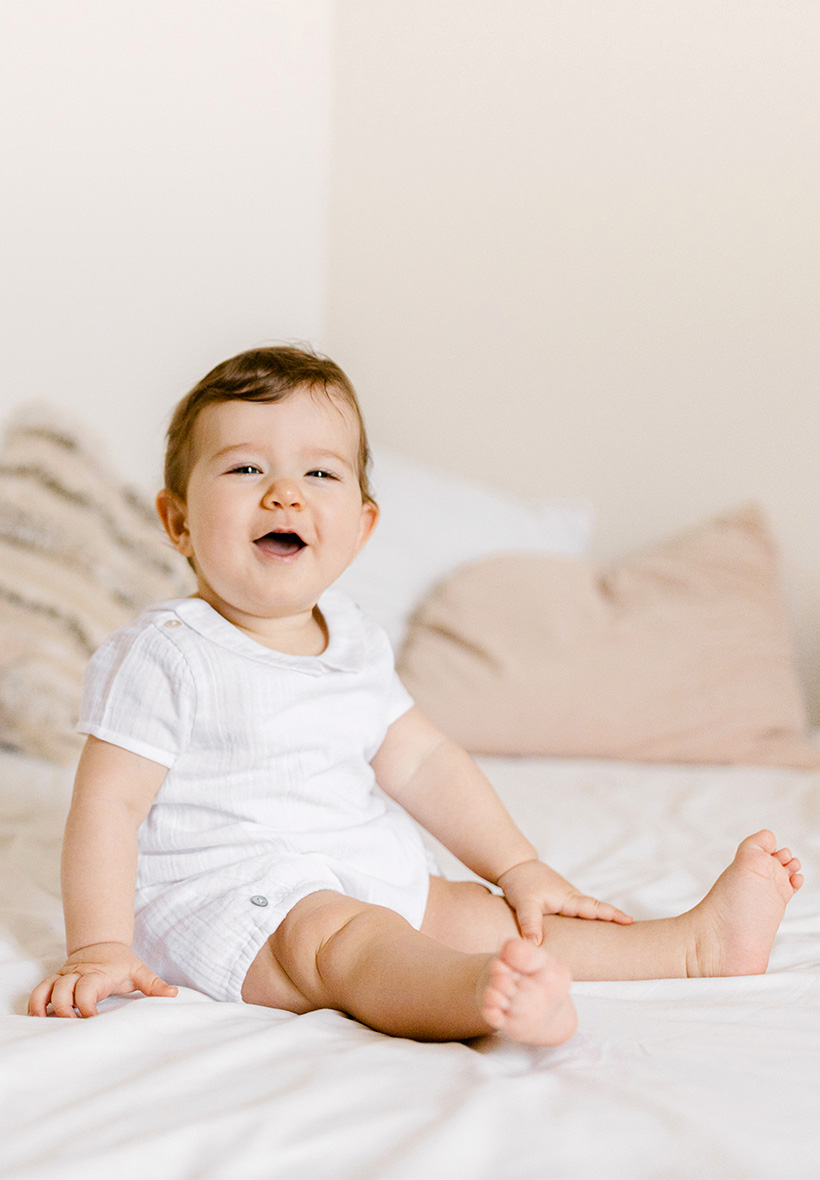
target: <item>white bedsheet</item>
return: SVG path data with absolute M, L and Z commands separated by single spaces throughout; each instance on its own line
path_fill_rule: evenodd
M 803 859 L 807 883 L 790 905 L 766 977 L 573 985 L 581 1028 L 570 1043 L 552 1051 L 522 1048 L 495 1036 L 467 1044 L 419 1044 L 379 1035 L 332 1011 L 299 1017 L 248 1006 L 216 1003 L 190 990 L 171 1000 L 131 997 L 108 1000 L 94 1021 L 35 1020 L 24 1016 L 27 992 L 63 955 L 58 892 L 59 843 L 71 776 L 30 759 L 2 754 L 0 772 L 0 1177 L 52 1180 L 147 1177 L 157 1180 L 361 1180 L 385 1177 L 418 1180 L 504 1180 L 564 1178 L 814 1178 L 820 1175 L 820 776 L 799 772 L 487 759 L 482 764 L 542 854 L 579 885 L 630 909 L 637 917 L 660 916 L 687 908 L 703 894 L 745 834 L 767 825 Z

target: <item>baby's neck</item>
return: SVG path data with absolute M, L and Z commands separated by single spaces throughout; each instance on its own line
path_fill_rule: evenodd
M 328 628 L 318 605 L 306 612 L 281 618 L 263 618 L 245 615 L 241 612 L 234 612 L 230 615 L 223 610 L 218 610 L 223 617 L 254 641 L 268 648 L 287 654 L 301 656 L 319 656 L 325 651 L 329 640 Z M 195 593 L 192 597 L 208 600 L 204 595 Z

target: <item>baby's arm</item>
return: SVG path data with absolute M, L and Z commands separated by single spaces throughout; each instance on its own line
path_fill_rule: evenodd
M 542 916 L 548 913 L 629 923 L 632 919 L 618 909 L 579 892 L 551 868 L 539 861 L 537 851 L 518 829 L 488 780 L 468 753 L 442 733 L 415 707 L 394 722 L 372 763 L 378 784 L 466 865 L 484 879 L 499 885 L 515 913 L 523 936 L 540 943 L 543 933 Z
M 131 951 L 139 826 L 145 818 L 167 772 L 165 766 L 90 736 L 80 759 L 63 843 L 62 884 L 68 958 L 62 968 L 36 986 L 29 1000 L 29 1015 L 45 1016 L 49 1001 L 58 1016 L 97 1015 L 97 1003 L 110 994 L 139 990 L 148 995 L 175 995 L 177 990 L 161 980 Z

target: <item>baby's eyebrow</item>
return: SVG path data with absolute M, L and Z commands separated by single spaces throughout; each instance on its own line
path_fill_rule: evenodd
M 353 470 L 353 466 L 350 461 L 338 452 L 330 450 L 318 449 L 320 450 L 311 450 L 309 454 L 311 458 L 323 459 L 333 459 Z
M 327 449 L 311 449 L 304 451 L 305 462 L 322 459 L 332 459 L 342 464 L 351 470 L 355 469 L 353 464 L 339 452 Z M 234 452 L 251 451 L 258 449 L 252 442 L 244 442 L 237 444 L 231 444 L 224 447 L 214 454 L 212 461 L 216 461 Z
M 249 442 L 245 442 L 238 444 L 231 444 L 216 452 L 213 457 L 215 460 L 235 451 L 240 451 L 253 448 L 253 444 Z

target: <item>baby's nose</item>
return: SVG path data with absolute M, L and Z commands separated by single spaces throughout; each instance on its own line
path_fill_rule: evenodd
M 263 498 L 263 504 L 267 507 L 281 507 L 285 508 L 300 507 L 302 503 L 302 494 L 298 483 L 291 479 L 277 479 L 269 486 Z

